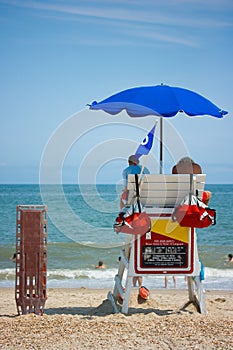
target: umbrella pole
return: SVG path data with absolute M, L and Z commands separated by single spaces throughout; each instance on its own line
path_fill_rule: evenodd
M 164 173 L 163 172 L 163 119 L 164 118 L 160 117 L 160 174 Z

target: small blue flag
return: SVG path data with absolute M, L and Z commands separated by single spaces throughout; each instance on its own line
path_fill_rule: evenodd
M 139 146 L 135 153 L 135 157 L 138 159 L 143 155 L 147 155 L 151 149 L 153 144 L 154 135 L 155 127 L 157 125 L 155 125 L 143 140 Z

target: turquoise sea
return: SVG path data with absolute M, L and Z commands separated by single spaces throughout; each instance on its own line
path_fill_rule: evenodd
M 0 185 L 0 287 L 14 287 L 15 283 L 14 278 L 15 274 L 14 263 L 10 260 L 15 250 L 16 212 L 16 206 L 30 204 L 39 205 L 45 203 L 48 207 L 49 218 L 48 229 L 48 287 L 75 288 L 85 287 L 90 288 L 113 288 L 114 282 L 114 277 L 117 272 L 119 255 L 125 240 L 125 234 L 117 235 L 113 230 L 112 226 L 118 211 L 120 189 L 113 185 L 65 185 L 61 186 L 51 185 L 42 186 L 36 185 Z M 233 267 L 227 263 L 227 253 L 233 253 L 233 185 L 206 185 L 206 189 L 211 190 L 213 195 L 209 206 L 217 210 L 217 224 L 211 227 L 197 230 L 199 253 L 201 259 L 205 267 L 205 288 L 211 290 L 233 290 Z M 164 280 L 162 276 L 144 277 L 144 284 L 150 288 L 164 288 Z M 177 288 L 187 288 L 183 276 L 177 278 Z M 96 270 L 95 265 L 102 259 L 107 268 L 103 270 Z M 172 278 L 169 285 L 172 289 Z

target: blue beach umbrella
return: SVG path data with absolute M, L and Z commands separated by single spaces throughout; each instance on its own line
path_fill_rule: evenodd
M 221 118 L 229 112 L 221 109 L 214 104 L 212 102 L 196 92 L 183 88 L 164 85 L 159 85 L 155 86 L 146 86 L 131 88 L 117 93 L 99 102 L 93 101 L 89 107 L 92 110 L 102 110 L 109 114 L 114 115 L 118 114 L 124 109 L 130 117 L 143 117 L 151 115 L 162 117 L 167 117 L 167 118 L 175 116 L 179 112 L 183 112 L 191 117 L 196 116 L 207 115 L 218 118 Z M 162 118 L 160 118 L 160 172 L 162 172 Z

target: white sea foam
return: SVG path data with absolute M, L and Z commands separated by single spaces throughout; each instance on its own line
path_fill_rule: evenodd
M 102 270 L 93 268 L 87 269 L 50 269 L 47 273 L 47 285 L 50 289 L 51 287 L 60 288 L 78 288 L 82 287 L 91 288 L 108 288 L 112 289 L 114 285 L 114 279 L 117 272 L 117 268 L 105 269 Z M 203 282 L 206 289 L 213 290 L 233 290 L 233 269 L 218 269 L 207 267 L 205 269 L 205 279 Z M 15 269 L 11 268 L 0 270 L 0 287 L 14 287 Z M 152 275 L 143 277 L 143 284 L 147 286 L 150 289 L 159 289 L 164 288 L 164 276 Z M 177 288 L 186 290 L 187 286 L 184 276 L 177 276 Z M 173 281 L 170 277 L 168 287 L 173 289 Z
M 205 267 L 205 272 L 206 278 L 209 277 L 215 277 L 228 278 L 232 278 L 233 280 L 233 268 L 225 269 L 220 269 Z
M 72 279 L 79 278 L 102 279 L 107 279 L 115 276 L 117 272 L 117 268 L 103 269 L 97 269 L 93 268 L 93 269 L 51 269 L 47 271 L 47 275 L 48 279 L 59 279 L 63 278 Z M 210 277 L 233 278 L 233 268 L 224 269 L 220 269 L 205 267 L 205 274 L 206 278 Z M 15 276 L 15 268 L 7 268 L 5 269 L 0 269 L 0 279 L 4 279 L 11 278 Z
M 48 275 L 48 279 L 52 279 L 57 278 L 61 279 L 62 278 L 73 279 L 78 278 L 99 279 L 101 280 L 110 278 L 114 278 L 115 274 L 117 273 L 117 269 L 98 269 L 92 268 L 94 269 L 78 269 L 74 270 L 66 269 L 60 269 L 48 270 L 47 277 Z

